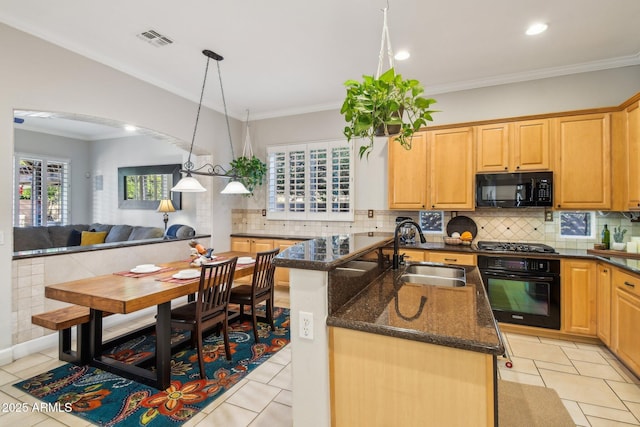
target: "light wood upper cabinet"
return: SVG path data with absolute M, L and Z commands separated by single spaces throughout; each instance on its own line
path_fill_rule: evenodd
M 605 210 L 611 208 L 611 188 L 610 115 L 606 113 L 562 117 L 554 119 L 555 151 L 555 167 L 554 196 L 556 208 L 563 209 L 600 209 Z
M 561 293 L 562 332 L 593 336 L 597 335 L 597 309 L 596 305 L 597 295 L 597 277 L 595 261 L 579 259 L 575 260 L 561 259 L 561 272 L 562 282 Z
M 477 172 L 504 172 L 541 171 L 550 169 L 550 119 L 541 119 L 480 126 L 476 126 L 476 144 Z
M 475 130 L 471 127 L 458 128 L 427 131 L 427 140 L 429 147 L 429 205 L 430 209 L 453 210 L 474 210 L 474 187 L 475 175 L 473 145 Z
M 597 335 L 605 345 L 609 346 L 611 337 L 611 284 L 612 268 L 605 264 L 597 263 Z
M 626 110 L 627 128 L 626 139 L 626 152 L 627 170 L 626 174 L 627 186 L 627 208 L 630 210 L 640 210 L 640 102 L 636 102 Z
M 511 126 L 508 124 L 493 124 L 495 125 L 476 126 L 476 144 L 477 172 L 505 172 L 509 170 L 510 166 L 509 154 L 510 152 L 510 132 Z
M 423 131 L 413 135 L 411 150 L 407 150 L 392 138 L 388 139 L 388 204 L 390 209 L 402 209 L 417 210 L 424 209 L 427 205 L 427 191 L 428 187 L 427 176 L 427 146 L 426 135 Z
M 550 119 L 541 119 L 539 120 L 520 121 L 513 124 L 513 137 L 512 152 L 513 154 L 512 169 L 516 171 L 550 170 L 551 166 Z

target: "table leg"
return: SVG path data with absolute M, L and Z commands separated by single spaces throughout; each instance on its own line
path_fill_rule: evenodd
M 89 339 L 89 359 L 99 358 L 102 354 L 102 317 L 103 311 L 90 308 L 90 323 L 89 327 L 91 332 Z
M 165 389 L 170 386 L 171 372 L 171 322 L 170 318 L 171 312 L 171 304 L 169 302 L 157 305 L 156 332 L 156 371 L 158 386 L 159 389 Z

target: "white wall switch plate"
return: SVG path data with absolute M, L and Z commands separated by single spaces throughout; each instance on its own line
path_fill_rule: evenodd
M 300 311 L 299 316 L 299 336 L 306 339 L 313 340 L 313 330 L 314 326 L 313 321 L 313 313 Z

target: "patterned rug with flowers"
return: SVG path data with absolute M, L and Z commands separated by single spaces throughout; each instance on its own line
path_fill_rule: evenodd
M 13 385 L 18 388 L 47 403 L 68 411 L 100 426 L 178 426 L 187 421 L 250 372 L 289 343 L 290 338 L 289 321 L 289 310 L 284 308 L 274 308 L 275 331 L 271 331 L 268 324 L 259 322 L 260 344 L 255 344 L 250 320 L 230 324 L 229 335 L 233 361 L 226 360 L 222 335 L 210 334 L 204 341 L 206 380 L 200 379 L 196 350 L 188 348 L 175 353 L 172 358 L 171 387 L 162 391 L 92 367 L 67 364 Z M 153 353 L 155 346 L 155 335 L 144 335 L 106 351 L 109 356 L 121 361 L 132 363 Z M 172 336 L 172 341 L 181 340 L 190 332 L 175 332 Z

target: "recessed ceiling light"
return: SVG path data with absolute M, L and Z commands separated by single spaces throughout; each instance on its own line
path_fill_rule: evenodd
M 131 125 L 126 125 L 125 128 L 126 131 L 132 132 L 136 130 L 137 128 L 135 126 Z
M 400 61 L 408 59 L 410 57 L 410 53 L 409 52 L 405 50 L 400 50 L 402 51 L 398 51 L 393 58 Z
M 541 33 L 547 30 L 548 26 L 547 24 L 543 23 L 535 23 L 528 27 L 526 31 L 527 36 L 528 35 L 536 35 Z

